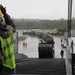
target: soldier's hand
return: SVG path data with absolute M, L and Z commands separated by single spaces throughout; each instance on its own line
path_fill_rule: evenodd
M 0 9 L 3 9 L 3 5 L 0 4 Z
M 0 8 L 3 14 L 6 14 L 6 8 L 4 7 L 2 7 L 4 6 L 0 4 Z
M 5 13 L 6 15 L 6 8 L 5 7 L 1 10 L 4 16 Z

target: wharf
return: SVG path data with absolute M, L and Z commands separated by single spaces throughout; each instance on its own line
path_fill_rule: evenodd
M 22 54 L 16 54 L 16 62 L 17 66 L 16 69 L 16 73 L 13 75 L 66 75 L 66 70 L 65 63 L 65 59 L 63 58 L 58 58 L 50 59 L 46 59 L 32 58 L 26 58 L 28 57 Z

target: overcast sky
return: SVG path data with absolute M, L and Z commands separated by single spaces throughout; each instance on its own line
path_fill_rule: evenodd
M 67 19 L 68 12 L 67 14 L 68 8 L 68 0 L 0 0 L 0 4 L 1 4 L 6 7 L 7 11 L 7 12 L 11 17 L 18 18 L 33 19 L 50 19 L 55 20 L 53 19 L 58 19 L 62 18 Z

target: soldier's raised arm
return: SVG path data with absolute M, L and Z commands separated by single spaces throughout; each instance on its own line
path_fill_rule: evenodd
M 11 28 L 15 33 L 16 28 L 14 23 L 13 22 L 11 18 L 6 12 L 6 8 L 1 5 L 0 4 L 0 8 L 4 16 L 5 22 L 7 26 L 11 26 Z

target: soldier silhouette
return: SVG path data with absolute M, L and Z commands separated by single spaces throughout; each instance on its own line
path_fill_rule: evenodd
M 61 50 L 60 54 L 63 59 L 64 53 L 64 52 L 65 51 Z

